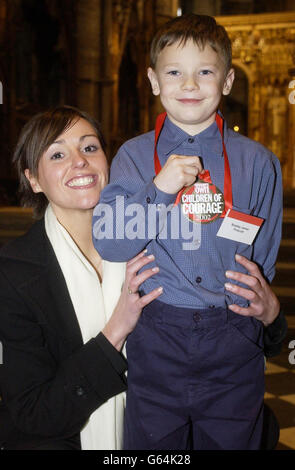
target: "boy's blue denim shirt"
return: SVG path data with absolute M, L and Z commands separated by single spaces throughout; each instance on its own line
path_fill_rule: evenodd
M 93 243 L 103 259 L 120 262 L 129 260 L 145 248 L 156 257 L 154 264 L 160 267 L 160 271 L 142 284 L 141 290 L 146 293 L 160 285 L 165 289 L 158 300 L 178 307 L 195 308 L 210 308 L 225 307 L 233 303 L 246 307 L 248 301 L 225 290 L 226 270 L 246 272 L 244 268 L 235 261 L 235 253 L 240 254 L 257 263 L 267 280 L 271 282 L 275 273 L 275 263 L 281 239 L 282 209 L 282 184 L 280 164 L 276 156 L 262 145 L 227 128 L 225 122 L 224 129 L 224 138 L 230 164 L 233 192 L 233 209 L 262 218 L 264 222 L 252 246 L 215 236 L 223 220 L 220 218 L 211 223 L 201 224 L 187 223 L 185 231 L 182 225 L 184 217 L 181 213 L 180 206 L 173 207 L 176 195 L 163 193 L 154 184 L 154 131 L 142 135 L 128 141 L 119 150 L 112 163 L 109 185 L 102 191 L 100 201 L 94 211 L 93 224 Z M 222 192 L 224 183 L 224 162 L 221 136 L 215 122 L 199 134 L 192 137 L 172 123 L 167 116 L 160 136 L 157 149 L 162 168 L 170 154 L 201 156 L 205 169 L 210 171 L 212 181 Z M 108 238 L 102 238 L 104 231 L 108 231 Z M 157 228 L 153 222 L 157 216 Z M 131 239 L 136 234 L 140 237 Z M 189 238 L 191 231 L 194 235 Z

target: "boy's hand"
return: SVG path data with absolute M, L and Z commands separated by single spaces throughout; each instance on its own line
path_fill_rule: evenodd
M 241 255 L 236 255 L 236 260 L 247 269 L 248 274 L 245 274 L 234 271 L 226 271 L 226 278 L 233 279 L 244 284 L 249 287 L 245 288 L 229 283 L 225 284 L 226 289 L 248 300 L 251 304 L 246 309 L 235 304 L 229 305 L 228 308 L 238 314 L 246 316 L 251 316 L 263 322 L 264 326 L 267 326 L 272 323 L 279 314 L 280 306 L 278 299 L 262 275 L 257 265 Z
M 198 156 L 186 156 L 171 154 L 162 169 L 154 179 L 154 182 L 157 188 L 162 191 L 169 194 L 176 194 L 185 186 L 190 186 L 195 182 L 197 175 L 203 171 L 201 161 Z

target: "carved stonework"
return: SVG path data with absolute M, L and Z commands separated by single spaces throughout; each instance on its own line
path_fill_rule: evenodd
M 104 27 L 107 32 L 107 53 L 105 57 L 104 69 L 109 79 L 109 83 L 105 82 L 102 95 L 108 107 L 110 102 L 113 104 L 108 116 L 108 123 L 102 115 L 103 127 L 109 130 L 110 153 L 113 157 L 116 150 L 121 143 L 138 132 L 147 132 L 153 125 L 156 104 L 155 106 L 146 76 L 146 72 L 149 65 L 149 51 L 150 43 L 155 32 L 161 22 L 166 21 L 170 18 L 176 16 L 179 0 L 167 0 L 163 1 L 151 0 L 112 0 L 112 2 L 105 2 L 104 11 L 111 10 L 108 14 L 108 21 L 104 21 Z
M 247 76 L 249 87 L 248 110 L 248 136 L 259 141 L 268 147 L 277 155 L 281 162 L 283 172 L 284 186 L 295 187 L 294 159 L 295 149 L 295 138 L 290 138 L 290 129 L 294 129 L 294 110 L 288 99 L 290 93 L 289 84 L 291 80 L 290 69 L 294 68 L 295 58 L 295 12 L 288 13 L 263 14 L 223 17 L 216 18 L 218 22 L 224 25 L 232 41 L 233 49 L 233 65 L 241 68 Z
M 126 39 L 128 31 L 130 15 L 132 10 L 136 4 L 136 0 L 113 0 L 113 11 L 114 29 L 113 34 L 114 40 L 117 44 L 117 50 L 116 59 L 120 64 L 126 43 Z

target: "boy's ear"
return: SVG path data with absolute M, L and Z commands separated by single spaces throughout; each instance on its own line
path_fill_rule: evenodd
M 38 182 L 37 178 L 35 177 L 31 174 L 29 169 L 25 169 L 24 173 L 26 178 L 27 178 L 31 186 L 33 192 L 36 193 L 43 192 L 41 187 Z
M 155 72 L 150 66 L 147 71 L 147 75 L 151 84 L 153 94 L 157 97 L 160 93 L 160 89 L 157 77 Z
M 235 73 L 233 68 L 231 68 L 228 73 L 225 79 L 223 87 L 223 95 L 228 95 L 230 92 L 234 81 L 235 75 Z

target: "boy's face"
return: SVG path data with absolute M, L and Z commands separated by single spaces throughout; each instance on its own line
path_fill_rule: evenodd
M 232 68 L 226 75 L 224 62 L 208 43 L 202 51 L 193 40 L 188 40 L 184 46 L 177 43 L 165 47 L 159 54 L 155 69 L 148 68 L 148 75 L 154 95 L 160 95 L 161 101 L 171 121 L 190 135 L 194 135 L 205 129 L 214 122 L 217 109 L 222 95 L 229 95 L 234 78 L 234 72 Z

